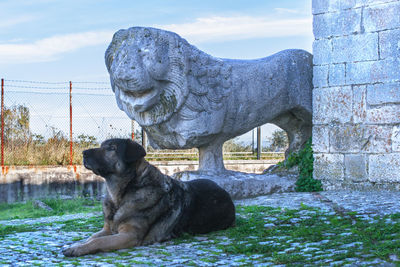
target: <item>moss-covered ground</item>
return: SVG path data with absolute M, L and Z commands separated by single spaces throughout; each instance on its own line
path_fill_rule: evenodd
M 0 255 L 3 249 L 11 255 L 21 255 L 18 257 L 1 257 L 0 264 L 14 264 L 16 259 L 32 264 L 80 264 L 84 263 L 91 264 L 98 263 L 120 266 L 139 264 L 159 266 L 168 265 L 200 266 L 227 265 L 241 265 L 246 266 L 283 264 L 288 266 L 361 265 L 367 266 L 371 265 L 392 264 L 400 267 L 400 213 L 383 216 L 368 217 L 352 212 L 338 214 L 302 205 L 297 209 L 287 209 L 257 206 L 237 206 L 237 215 L 236 226 L 225 230 L 197 236 L 186 235 L 170 241 L 146 247 L 140 247 L 109 253 L 103 253 L 76 258 L 64 258 L 60 252 L 63 245 L 72 243 L 85 238 L 102 228 L 102 216 L 86 217 L 66 221 L 15 225 L 0 225 Z

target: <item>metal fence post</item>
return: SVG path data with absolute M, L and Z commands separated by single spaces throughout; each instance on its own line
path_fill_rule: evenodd
M 70 164 L 72 167 L 73 163 L 73 141 L 72 122 L 72 83 L 70 80 L 69 84 L 70 86 L 69 90 L 70 94 L 69 93 L 70 107 Z
M 4 110 L 4 80 L 2 77 L 1 82 L 1 167 L 4 168 L 4 115 L 5 117 Z
M 261 127 L 257 127 L 257 159 L 260 160 L 261 158 L 261 154 L 262 150 L 261 145 Z
M 142 127 L 142 146 L 143 146 L 146 151 L 147 149 L 147 136 L 145 131 Z

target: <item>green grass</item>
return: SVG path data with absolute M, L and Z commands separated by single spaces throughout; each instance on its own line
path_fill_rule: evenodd
M 18 225 L 14 226 L 10 225 L 0 225 L 0 240 L 2 240 L 6 235 L 16 233 L 24 232 L 28 232 L 37 231 L 37 226 L 33 225 Z
M 0 203 L 0 220 L 20 219 L 44 217 L 48 216 L 70 214 L 76 213 L 97 211 L 101 211 L 101 203 L 92 199 L 84 198 L 79 198 L 67 200 L 56 198 L 54 199 L 42 199 L 41 201 L 43 202 L 53 209 L 53 211 L 48 211 L 44 209 L 38 208 L 34 206 L 32 201 L 28 201 L 25 203 L 16 203 L 10 204 L 4 203 Z

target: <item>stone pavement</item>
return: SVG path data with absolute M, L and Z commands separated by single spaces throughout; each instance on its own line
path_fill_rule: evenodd
M 214 241 L 203 235 L 197 236 L 190 242 L 177 243 L 173 241 L 127 250 L 122 250 L 110 253 L 102 253 L 76 258 L 66 258 L 62 255 L 61 251 L 64 246 L 82 238 L 88 237 L 91 233 L 85 232 L 64 231 L 61 229 L 68 220 L 92 217 L 100 215 L 92 213 L 22 220 L 0 221 L 0 225 L 29 226 L 38 225 L 35 231 L 21 232 L 2 236 L 0 231 L 0 266 L 30 266 L 34 265 L 45 266 L 72 266 L 76 265 L 83 266 L 185 266 L 191 265 L 198 266 L 270 266 L 274 264 L 260 254 L 248 256 L 239 254 L 222 253 Z M 357 212 L 357 216 L 372 220 L 377 215 L 386 215 L 400 212 L 400 192 L 381 191 L 377 192 L 332 191 L 313 193 L 281 193 L 234 201 L 238 205 L 257 205 L 282 208 L 297 209 L 305 205 L 318 208 L 329 214 L 342 214 L 350 211 Z M 391 262 L 387 262 L 380 259 L 373 259 L 363 260 L 363 254 L 360 257 L 346 260 L 346 262 L 330 260 L 325 258 L 321 261 L 315 261 L 315 265 L 332 266 L 344 265 L 353 266 L 398 266 L 400 261 L 395 254 Z M 311 251 L 312 242 L 294 245 L 304 247 L 304 255 L 312 255 L 306 251 Z M 215 236 L 222 244 L 231 242 L 225 235 Z M 342 251 L 347 246 L 354 246 L 358 244 L 344 244 L 338 250 Z M 272 241 L 256 240 L 261 243 L 278 242 L 282 241 L 272 239 Z M 335 251 L 321 252 L 335 255 Z M 267 218 L 272 222 L 276 218 Z M 269 227 L 270 223 L 266 223 L 264 227 Z M 283 240 L 283 242 L 295 242 L 288 240 Z

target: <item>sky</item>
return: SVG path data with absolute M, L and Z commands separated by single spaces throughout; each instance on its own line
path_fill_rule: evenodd
M 249 59 L 264 57 L 285 49 L 298 48 L 311 52 L 313 39 L 312 30 L 311 0 L 195 0 L 150 0 L 144 1 L 95 0 L 0 0 L 0 77 L 6 79 L 6 91 L 14 80 L 26 81 L 63 82 L 71 81 L 82 88 L 83 82 L 101 82 L 91 87 L 102 88 L 101 94 L 111 94 L 109 87 L 109 78 L 104 62 L 104 53 L 112 38 L 113 33 L 120 29 L 124 29 L 135 26 L 146 26 L 159 28 L 176 32 L 190 43 L 212 56 L 226 58 Z M 43 96 L 34 102 L 28 91 L 42 92 L 36 88 L 13 88 L 20 93 L 9 93 L 9 102 L 15 103 L 26 102 L 32 106 L 32 115 L 39 109 L 39 103 L 49 102 L 58 107 L 56 99 L 49 95 Z M 115 110 L 116 104 L 112 98 L 93 100 L 80 97 L 82 109 L 86 107 L 87 117 L 97 117 L 99 110 L 104 111 L 103 101 L 109 101 L 106 106 L 116 116 L 122 119 L 125 115 Z M 264 135 L 271 132 L 274 128 L 263 126 Z M 40 111 L 42 124 L 47 123 L 44 113 Z M 97 102 L 99 108 L 88 111 L 87 106 L 95 106 Z M 43 108 L 46 112 L 56 113 L 50 108 Z M 53 115 L 52 122 L 57 122 Z M 103 126 L 96 122 L 98 128 Z M 49 87 L 60 86 L 53 84 Z

